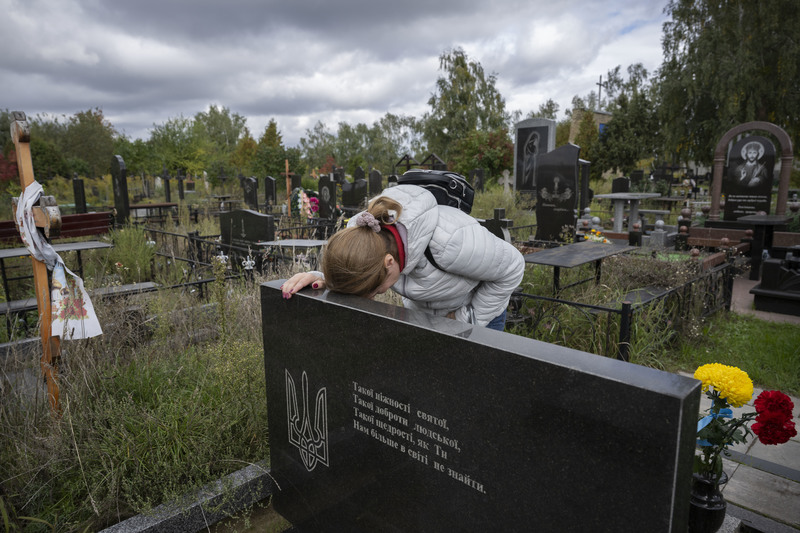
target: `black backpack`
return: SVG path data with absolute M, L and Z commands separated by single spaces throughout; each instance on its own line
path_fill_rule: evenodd
M 411 169 L 398 178 L 397 185 L 406 184 L 424 187 L 434 195 L 438 204 L 457 208 L 470 215 L 474 197 L 474 190 L 465 177 L 451 171 L 416 169 Z

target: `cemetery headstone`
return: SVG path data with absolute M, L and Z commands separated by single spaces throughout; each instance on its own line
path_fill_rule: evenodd
M 644 177 L 644 170 L 635 170 L 631 172 L 630 180 L 631 178 L 631 185 L 634 190 L 639 190 L 643 181 Z
M 475 191 L 484 192 L 484 178 L 485 172 L 483 168 L 478 168 L 470 171 L 469 180 L 472 186 Z
M 258 180 L 254 177 L 247 177 L 242 180 L 242 185 L 245 204 L 252 210 L 259 211 L 258 196 Z
M 119 155 L 113 155 L 111 163 L 111 169 L 114 197 L 114 204 L 116 212 L 115 219 L 115 224 L 125 224 L 129 217 L 129 204 L 126 167 L 123 158 Z
M 338 185 L 331 175 L 324 174 L 320 176 L 319 183 L 319 217 L 322 219 L 330 219 L 334 217 L 338 203 L 337 196 L 337 189 Z
M 769 214 L 771 205 L 773 172 L 775 161 L 775 147 L 769 139 L 759 136 L 750 136 L 742 139 L 733 145 L 728 156 L 728 168 L 722 184 L 722 191 L 725 196 L 724 220 L 736 220 L 742 216 L 753 215 L 762 211 Z
M 266 205 L 270 206 L 275 204 L 277 196 L 276 189 L 276 179 L 270 176 L 265 176 L 265 201 Z
M 553 241 L 564 241 L 562 234 L 574 234 L 577 204 L 578 164 L 579 147 L 573 144 L 568 144 L 538 157 L 538 171 L 536 192 L 537 198 L 536 209 L 537 229 L 536 238 L 540 240 Z
M 289 300 L 282 299 L 279 280 L 261 285 L 271 475 L 282 489 L 273 494 L 274 509 L 302 531 L 628 531 L 632 528 L 686 533 L 690 486 L 701 384 L 694 379 L 374 301 L 322 291 L 302 291 Z M 308 331 L 327 341 L 324 358 L 309 348 Z
M 617 193 L 630 192 L 630 182 L 629 178 L 625 177 L 619 177 L 612 180 L 612 193 Z
M 537 163 L 539 156 L 555 149 L 555 131 L 556 121 L 549 119 L 537 118 L 523 120 L 515 125 L 515 133 L 514 186 L 515 190 L 534 190 L 537 186 Z
M 165 195 L 165 200 L 167 203 L 171 202 L 171 198 L 170 183 L 171 176 L 167 172 L 166 166 L 164 166 L 163 169 L 162 177 Z
M 366 180 L 366 174 L 364 170 L 361 166 L 357 166 L 353 173 L 353 177 L 354 181 L 362 180 Z
M 499 238 L 511 243 L 511 236 L 509 230 L 509 228 L 513 227 L 513 221 L 506 218 L 506 212 L 504 208 L 494 208 L 494 217 L 491 219 L 483 220 L 479 220 L 480 224 L 487 228 L 490 232 Z
M 185 177 L 184 170 L 179 169 L 177 174 L 178 190 L 178 196 L 181 201 L 185 199 L 184 192 L 184 183 Z
M 333 180 L 339 184 L 343 184 L 346 180 L 344 168 L 340 167 L 338 167 L 333 169 Z
M 353 209 L 359 209 L 364 207 L 365 200 L 369 197 L 368 190 L 368 183 L 364 178 L 358 179 L 351 183 L 346 180 L 341 183 L 342 191 L 342 203 L 343 207 Z
M 590 168 L 591 164 L 588 160 L 579 159 L 580 191 L 579 207 L 583 210 L 589 207 L 593 199 L 594 191 L 589 187 L 590 181 Z
M 220 238 L 223 244 L 246 248 L 260 242 L 275 241 L 275 225 L 273 216 L 246 209 L 240 209 L 219 213 L 220 229 Z
M 87 209 L 85 191 L 83 179 L 78 178 L 78 176 L 76 172 L 72 181 L 73 186 L 75 210 L 75 213 L 86 213 Z
M 378 195 L 382 192 L 383 188 L 383 181 L 382 176 L 380 171 L 376 169 L 372 169 L 369 174 L 368 184 L 369 196 L 374 197 Z
M 292 173 L 291 176 L 291 184 L 292 190 L 303 187 L 302 186 L 302 176 Z

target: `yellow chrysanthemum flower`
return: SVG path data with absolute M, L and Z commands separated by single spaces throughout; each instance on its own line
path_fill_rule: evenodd
M 736 367 L 715 363 L 699 366 L 693 376 L 702 382 L 702 389 L 705 391 L 712 387 L 718 392 L 720 397 L 725 399 L 731 406 L 740 407 L 746 403 L 751 399 L 753 392 L 753 384 L 747 373 Z

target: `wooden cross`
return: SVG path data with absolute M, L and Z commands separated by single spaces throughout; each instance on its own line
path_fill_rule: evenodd
M 42 354 L 40 366 L 47 385 L 49 403 L 52 411 L 56 414 L 60 412 L 59 399 L 59 388 L 57 380 L 58 368 L 60 360 L 60 338 L 51 336 L 52 320 L 50 293 L 47 266 L 31 255 L 37 304 L 40 321 L 40 334 L 42 342 Z M 24 113 L 15 111 L 11 114 L 13 118 L 10 129 L 15 148 L 20 182 L 23 191 L 34 182 L 30 145 L 30 131 Z M 60 229 L 61 223 L 59 211 L 53 197 L 40 197 L 39 206 L 34 206 L 33 213 L 36 227 L 42 227 L 46 237 Z

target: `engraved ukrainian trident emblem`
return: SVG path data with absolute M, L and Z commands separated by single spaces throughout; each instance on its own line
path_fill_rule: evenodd
M 329 467 L 328 446 L 327 394 L 325 387 L 318 389 L 314 403 L 315 408 L 313 426 L 309 410 L 309 389 L 307 372 L 303 371 L 301 387 L 302 413 L 298 409 L 296 386 L 293 377 L 286 369 L 286 389 L 288 432 L 290 443 L 299 449 L 301 458 L 309 473 L 320 463 Z

